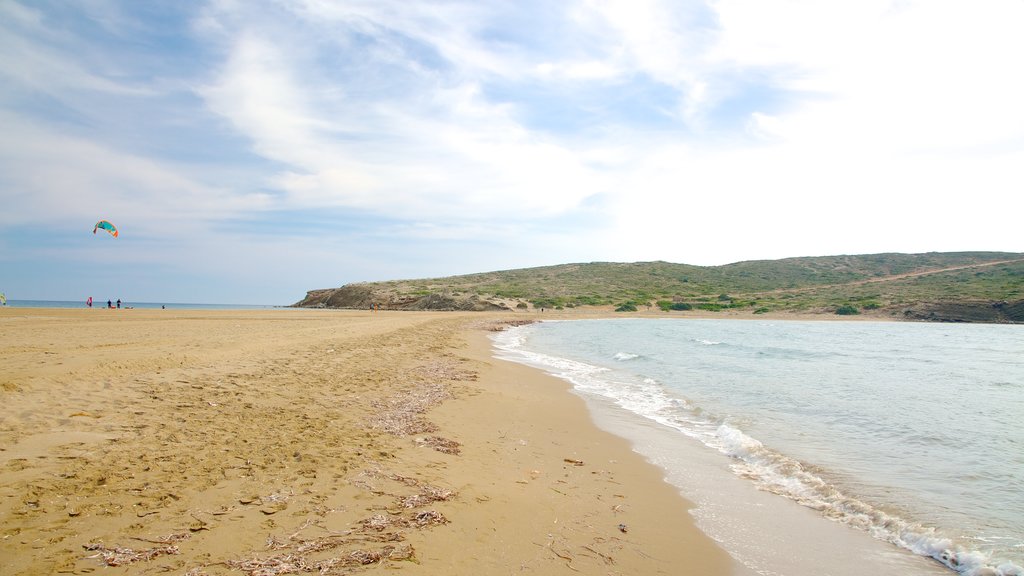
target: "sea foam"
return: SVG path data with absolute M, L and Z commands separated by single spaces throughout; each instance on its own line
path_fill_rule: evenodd
M 822 513 L 825 517 L 868 532 L 876 538 L 933 559 L 965 576 L 1024 576 L 1024 570 L 1015 564 L 1007 562 L 994 566 L 986 553 L 966 548 L 936 528 L 910 521 L 849 495 L 803 463 L 769 447 L 726 418 L 710 414 L 670 391 L 656 379 L 623 373 L 589 363 L 524 349 L 530 326 L 509 329 L 495 337 L 495 345 L 503 358 L 536 366 L 570 382 L 578 392 L 601 397 L 630 412 L 673 429 L 732 459 L 734 473 L 753 482 L 762 490 L 783 496 Z M 617 362 L 639 359 L 642 355 L 620 352 L 612 357 Z M 696 339 L 700 345 L 718 345 L 718 341 Z

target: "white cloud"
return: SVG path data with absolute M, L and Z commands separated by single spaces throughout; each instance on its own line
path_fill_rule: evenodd
M 979 249 L 1022 250 L 1016 219 L 1024 205 L 1021 194 L 1024 129 L 1024 83 L 1013 73 L 1024 50 L 1024 38 L 1016 30 L 1024 3 L 992 1 L 970 6 L 951 2 L 756 2 L 724 0 L 716 3 L 721 27 L 715 47 L 706 54 L 706 67 L 767 70 L 776 84 L 794 92 L 789 105 L 777 111 L 754 110 L 745 124 L 753 140 L 660 143 L 653 154 L 638 154 L 633 167 L 622 172 L 620 186 L 634 194 L 617 205 L 618 255 L 633 260 L 655 247 L 663 259 L 712 264 L 744 259 L 812 254 Z
M 0 3 L 0 77 L 6 77 L 9 91 L 14 92 L 43 94 L 72 107 L 85 106 L 75 99 L 84 93 L 95 93 L 113 96 L 135 96 L 153 94 L 146 88 L 112 80 L 103 73 L 111 71 L 111 64 L 88 47 L 76 46 L 76 39 L 61 29 L 52 27 L 45 16 L 38 11 L 13 2 Z M 74 58 L 69 57 L 69 50 L 78 50 Z
M 437 70 L 424 71 L 411 64 L 399 66 L 410 74 L 396 92 L 360 94 L 361 77 L 344 78 L 340 83 L 316 70 L 308 55 L 275 37 L 292 35 L 291 30 L 267 32 L 250 28 L 267 24 L 247 22 L 231 33 L 230 55 L 217 78 L 201 92 L 213 110 L 227 118 L 253 142 L 255 152 L 287 166 L 275 181 L 289 193 L 287 201 L 296 206 L 346 206 L 372 210 L 387 216 L 420 219 L 463 220 L 495 217 L 556 214 L 575 207 L 582 199 L 600 190 L 600 186 L 576 151 L 557 141 L 530 132 L 514 119 L 509 105 L 488 102 L 474 81 L 463 81 L 481 69 L 502 69 L 487 56 L 447 62 L 460 69 L 439 79 Z M 322 33 L 333 38 L 354 33 L 346 24 L 358 19 L 360 32 L 374 32 L 387 37 L 381 15 L 318 5 L 317 15 L 329 17 L 333 27 Z M 418 37 L 451 58 L 487 51 L 468 48 L 466 38 L 456 41 L 420 31 Z M 419 30 L 410 22 L 435 21 L 438 17 L 413 11 L 386 25 Z M 388 53 L 382 66 L 398 56 Z M 350 49 L 376 51 L 361 45 Z M 343 74 L 349 70 L 345 64 L 337 72 Z M 354 41 L 341 39 L 336 42 L 347 45 Z
M 601 17 L 610 34 L 607 40 L 611 46 L 622 47 L 618 57 L 622 59 L 624 69 L 645 74 L 656 80 L 679 90 L 681 95 L 679 112 L 682 118 L 691 122 L 698 121 L 707 97 L 707 81 L 704 77 L 705 71 L 700 61 L 711 32 L 701 18 L 702 4 L 695 2 L 663 2 L 659 0 L 590 0 L 586 5 Z
M 173 166 L 113 150 L 86 139 L 52 132 L 15 116 L 0 112 L 0 123 L 6 127 L 0 139 L 0 165 L 3 169 L 3 186 L 14 194 L 5 195 L 5 210 L 0 213 L 0 219 L 8 224 L 22 224 L 28 219 L 45 222 L 78 223 L 91 226 L 99 213 L 124 222 L 145 222 L 143 229 L 155 236 L 181 226 L 197 233 L 201 222 L 213 221 L 268 207 L 268 199 L 262 194 L 238 194 L 189 178 Z
M 699 264 L 719 264 L 748 259 L 851 253 L 1021 249 L 1018 218 L 1024 206 L 1017 167 L 1024 161 L 1024 152 L 987 157 L 886 156 L 861 154 L 856 159 L 805 146 L 782 144 L 707 152 L 687 146 L 668 146 L 646 159 L 620 184 L 635 193 L 616 204 L 615 242 L 607 246 L 620 260 L 659 259 Z
M 1024 53 L 1024 36 L 1019 34 L 1017 23 L 1024 21 L 1024 5 L 1015 1 L 989 0 L 968 6 L 958 2 L 893 2 L 880 0 L 854 3 L 839 1 L 807 3 L 788 0 L 757 2 L 722 0 L 717 3 L 723 30 L 713 60 L 744 66 L 762 66 L 785 71 L 779 78 L 791 88 L 811 93 L 806 103 L 782 119 L 784 131 L 792 140 L 817 141 L 832 145 L 847 143 L 898 150 L 944 147 L 957 152 L 1013 140 L 1024 131 L 1024 115 L 1017 104 L 1024 99 L 1024 83 L 1011 71 L 1019 66 L 1019 54 Z
M 807 242 L 802 226 L 866 249 L 924 245 L 911 237 L 941 238 L 938 212 L 928 200 L 952 201 L 966 188 L 984 183 L 986 197 L 1005 197 L 1018 181 L 1006 156 L 992 157 L 982 150 L 1007 144 L 1023 132 L 1015 104 L 1023 95 L 1010 74 L 999 74 L 1024 47 L 1001 10 L 1016 11 L 1020 5 L 994 2 L 970 14 L 950 3 L 822 2 L 722 0 L 709 5 L 591 0 L 564 9 L 574 50 L 532 60 L 528 48 L 493 42 L 486 35 L 496 18 L 479 6 L 448 2 L 427 10 L 387 3 L 283 4 L 299 17 L 296 31 L 253 19 L 239 5 L 220 29 L 234 40 L 231 55 L 214 87 L 204 92 L 213 109 L 231 119 L 266 157 L 288 166 L 275 181 L 295 206 L 352 206 L 399 218 L 444 222 L 566 214 L 578 209 L 587 197 L 604 196 L 618 224 L 611 245 L 627 259 L 643 259 L 653 245 L 668 256 L 679 232 L 672 215 L 700 213 L 695 239 L 731 226 L 757 232 L 784 247 L 761 251 L 779 257 Z M 698 138 L 716 129 L 710 114 L 752 80 L 781 93 L 782 102 L 751 110 L 739 133 L 701 141 L 683 131 L 637 129 L 626 124 L 604 126 L 598 138 L 535 132 L 519 119 L 524 103 L 492 101 L 483 86 L 491 81 L 621 84 L 637 73 L 678 92 L 678 116 Z M 399 75 L 388 91 L 359 93 L 360 77 L 346 78 L 331 91 L 309 57 L 332 47 L 365 52 L 375 65 L 392 67 Z M 836 215 L 875 210 L 929 214 L 929 221 L 885 227 Z M 741 241 L 731 248 L 701 246 L 684 254 L 691 262 L 743 257 L 750 245 Z M 313 29 L 313 41 L 298 49 L 280 39 Z M 441 61 L 427 66 L 421 58 L 432 50 Z M 816 244 L 850 252 L 840 241 Z M 954 29 L 962 40 L 949 42 Z
M 321 163 L 326 160 L 322 151 L 313 146 L 313 132 L 326 126 L 327 122 L 314 117 L 292 71 L 298 69 L 301 62 L 289 61 L 286 54 L 269 40 L 263 39 L 252 33 L 243 33 L 234 41 L 229 57 L 217 83 L 200 91 L 214 112 L 230 119 L 238 129 L 252 139 L 258 153 L 270 158 L 302 167 Z
M 703 264 L 806 254 L 976 249 L 1024 250 L 1019 237 L 1024 131 L 1024 83 L 1016 75 L 1024 38 L 1016 29 L 1024 14 L 1020 0 L 983 0 L 970 6 L 951 1 L 731 0 L 672 2 L 665 0 L 495 3 L 448 0 L 422 4 L 396 1 L 214 0 L 196 11 L 179 35 L 145 35 L 161 25 L 132 4 L 98 2 L 66 13 L 28 2 L 0 2 L 0 175 L 6 220 L 30 218 L 65 228 L 104 210 L 167 243 L 163 260 L 217 275 L 217 258 L 231 258 L 222 273 L 243 278 L 246 265 L 296 278 L 313 269 L 325 285 L 357 278 L 429 275 L 577 260 L 669 260 Z M 127 57 L 121 47 L 136 42 L 150 52 Z
M 607 61 L 601 60 L 584 60 L 582 61 L 542 62 L 535 67 L 536 74 L 546 81 L 557 82 L 563 80 L 575 81 L 588 80 L 613 80 L 621 76 L 622 72 L 621 68 Z

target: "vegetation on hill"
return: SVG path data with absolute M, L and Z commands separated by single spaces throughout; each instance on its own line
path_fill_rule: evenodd
M 558 309 L 605 305 L 623 311 L 653 309 L 684 312 L 693 309 L 712 311 L 736 309 L 758 313 L 779 312 L 903 314 L 911 318 L 930 319 L 927 310 L 943 304 L 992 308 L 998 312 L 996 319 L 965 318 L 969 321 L 1024 321 L 1014 317 L 1015 303 L 1024 301 L 1024 253 L 960 252 L 954 253 L 848 255 L 745 262 L 707 267 L 661 262 L 625 263 L 594 262 L 492 272 L 440 278 L 353 284 L 341 288 L 311 291 L 297 306 L 367 308 L 372 305 L 385 308 L 418 309 L 461 309 L 465 310 L 542 308 Z

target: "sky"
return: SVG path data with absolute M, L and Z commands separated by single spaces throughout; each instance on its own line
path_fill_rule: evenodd
M 0 0 L 0 289 L 8 298 L 290 305 L 310 290 L 366 281 L 432 277 L 577 262 L 658 260 L 700 265 L 818 255 L 980 250 L 1024 252 L 1024 0 L 866 0 L 366 0 L 122 0 Z M 91 228 L 103 218 L 119 227 L 117 239 Z

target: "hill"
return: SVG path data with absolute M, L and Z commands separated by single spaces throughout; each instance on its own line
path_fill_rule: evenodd
M 754 314 L 784 312 L 869 314 L 920 320 L 983 322 L 1024 322 L 1024 254 L 999 252 L 961 252 L 951 253 L 849 255 L 740 262 L 721 266 L 699 266 L 661 262 L 619 263 L 593 262 L 491 272 L 439 278 L 350 284 L 339 288 L 312 290 L 295 307 L 361 308 L 455 310 L 493 310 L 560 309 L 584 307 L 611 307 L 625 311 L 657 307 L 664 310 L 746 311 Z

